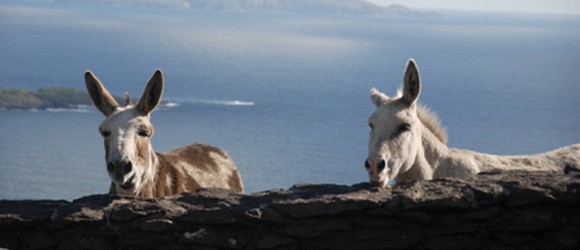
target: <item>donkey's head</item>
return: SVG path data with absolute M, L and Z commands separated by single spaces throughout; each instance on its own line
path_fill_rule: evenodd
M 371 89 L 371 100 L 378 109 L 369 117 L 368 121 L 371 128 L 369 143 L 369 154 L 365 163 L 365 167 L 369 174 L 370 181 L 381 186 L 385 186 L 390 181 L 396 178 L 398 174 L 403 173 L 410 169 L 413 163 L 421 143 L 420 130 L 421 132 L 421 122 L 417 116 L 416 110 L 417 106 L 416 102 L 419 96 L 421 85 L 418 67 L 413 59 L 409 59 L 406 70 L 404 74 L 404 85 L 402 93 L 399 92 L 395 97 L 391 98 L 375 89 Z
M 128 94 L 126 98 L 126 107 L 120 107 L 113 97 L 90 70 L 85 73 L 86 86 L 93 103 L 106 117 L 99 127 L 99 131 L 104 138 L 107 170 L 112 181 L 112 187 L 120 194 L 135 194 L 140 187 L 144 179 L 151 178 L 153 173 L 152 169 L 154 158 L 154 152 L 149 143 L 155 129 L 150 122 L 150 114 L 160 102 L 163 89 L 163 78 L 161 70 L 156 70 L 154 74 L 149 81 L 137 105 L 133 105 Z

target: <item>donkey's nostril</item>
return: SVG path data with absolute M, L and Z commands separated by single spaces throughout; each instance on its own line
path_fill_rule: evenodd
M 369 160 L 365 161 L 365 165 L 364 163 L 366 169 L 369 170 L 370 170 L 371 166 L 370 168 L 370 163 L 367 161 Z
M 114 173 L 115 168 L 115 164 L 111 162 L 110 161 L 107 165 L 107 168 L 108 172 L 112 173 L 113 171 Z
M 126 174 L 130 172 L 131 172 L 132 168 L 132 164 L 131 161 L 127 162 L 123 167 L 123 172 Z
M 384 160 L 381 160 L 378 165 L 377 170 L 379 173 L 383 171 L 385 167 L 386 164 Z

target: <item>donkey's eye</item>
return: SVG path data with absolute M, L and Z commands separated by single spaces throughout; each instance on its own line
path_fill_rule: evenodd
M 403 123 L 405 124 L 401 124 L 398 128 L 397 133 L 400 134 L 405 132 L 410 131 L 411 127 L 411 125 L 407 123 Z
M 405 123 L 400 125 L 399 126 L 395 132 L 393 133 L 392 138 L 396 138 L 397 137 L 403 133 L 411 130 L 411 125 L 407 123 Z
M 138 132 L 138 135 L 142 137 L 149 137 L 150 135 L 150 131 L 146 130 L 142 130 Z

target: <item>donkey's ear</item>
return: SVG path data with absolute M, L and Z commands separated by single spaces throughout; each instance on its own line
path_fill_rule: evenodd
M 109 93 L 101 82 L 91 71 L 87 70 L 85 73 L 85 82 L 87 90 L 93 103 L 105 116 L 109 116 L 119 105 L 110 93 Z
M 147 115 L 151 112 L 157 107 L 161 100 L 163 89 L 164 82 L 163 77 L 162 71 L 159 69 L 157 69 L 147 84 L 143 94 L 136 106 L 138 110 L 140 110 L 143 114 Z
M 381 106 L 381 105 L 389 99 L 386 95 L 380 92 L 375 88 L 372 88 L 370 98 L 373 104 L 377 107 Z
M 418 67 L 413 59 L 409 59 L 406 70 L 404 74 L 404 83 L 403 98 L 406 104 L 410 106 L 416 102 L 420 94 L 421 87 L 421 83 L 419 71 Z

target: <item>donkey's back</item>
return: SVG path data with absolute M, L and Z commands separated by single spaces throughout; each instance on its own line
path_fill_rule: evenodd
M 237 192 L 243 192 L 243 184 L 239 173 L 234 163 L 227 153 L 215 147 L 203 144 L 193 144 L 183 147 L 177 148 L 165 153 L 157 153 L 160 163 L 160 167 L 159 172 L 164 173 L 176 172 L 175 176 L 166 175 L 165 179 L 158 179 L 157 182 L 158 187 L 171 182 L 174 187 L 179 184 L 180 174 L 186 180 L 193 180 L 201 187 L 208 188 L 210 187 L 228 189 Z M 175 171 L 168 170 L 174 167 Z M 192 190 L 183 190 L 191 192 Z

